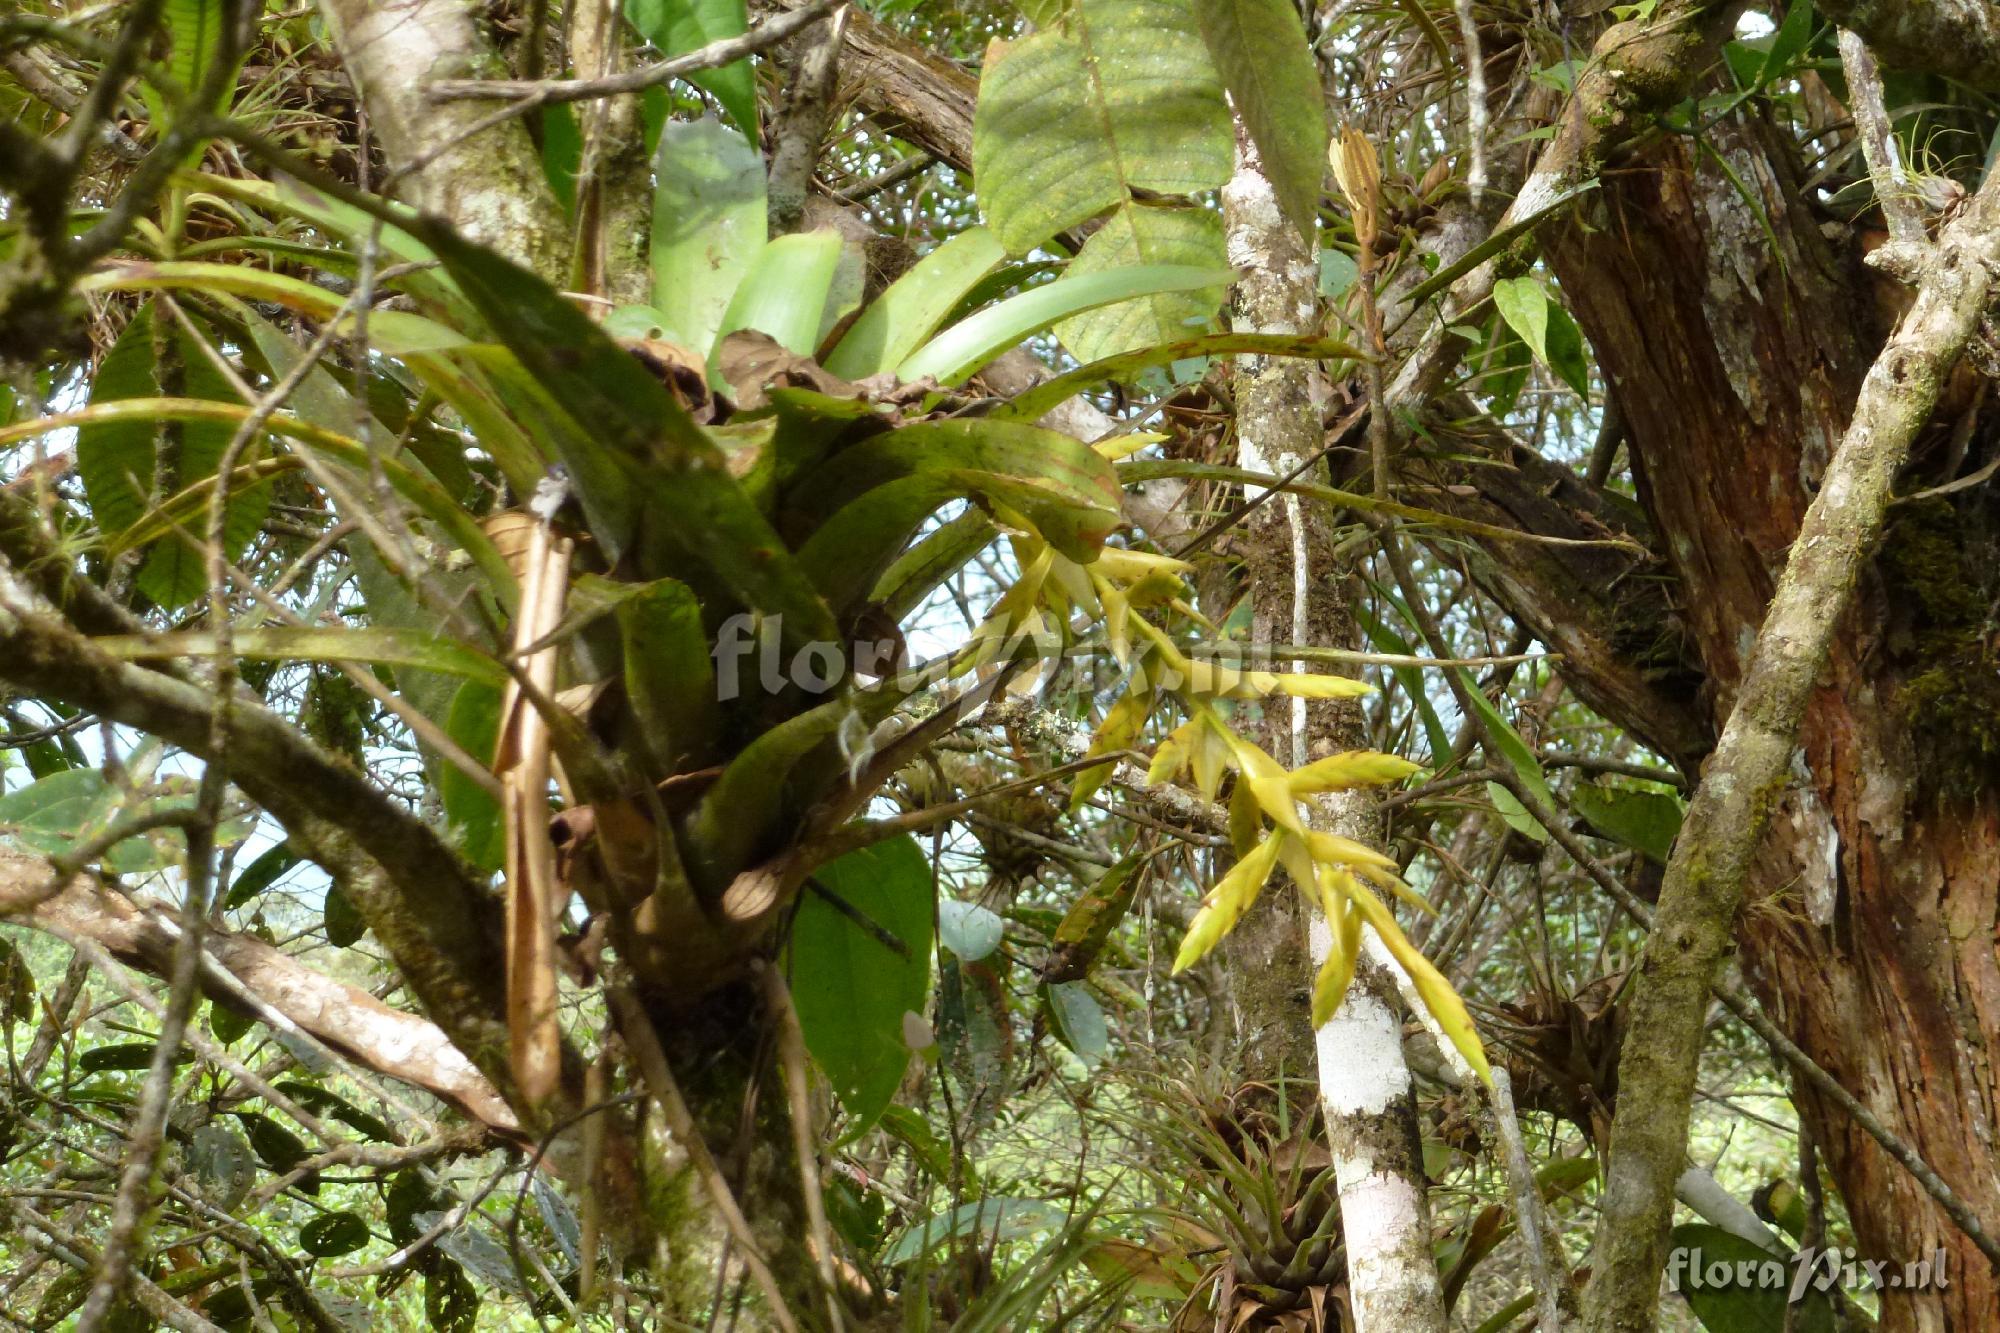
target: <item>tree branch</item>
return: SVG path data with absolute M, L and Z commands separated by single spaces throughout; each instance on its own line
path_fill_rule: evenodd
M 1964 217 L 1951 225 L 1927 267 L 1915 305 L 1866 377 L 1849 427 L 1803 520 L 1721 738 L 1698 786 L 1666 872 L 1653 929 L 1644 947 L 1623 1051 L 1605 1194 L 1586 1305 L 1588 1327 L 1598 1333 L 1652 1328 L 1673 1200 L 1673 1183 L 1685 1166 L 1687 1128 L 1710 988 L 1728 945 L 1748 868 L 1789 768 L 1801 719 L 1860 570 L 1879 533 L 1896 472 L 1935 405 L 1942 385 L 1989 303 L 2000 258 L 2000 177 L 1976 194 Z

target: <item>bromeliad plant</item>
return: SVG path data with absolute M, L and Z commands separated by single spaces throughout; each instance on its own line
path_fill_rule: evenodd
M 1228 704 L 1280 692 L 1325 697 L 1367 688 L 1345 678 L 1245 671 L 1188 656 L 1177 636 L 1202 622 L 1186 604 L 1178 561 L 1105 543 L 1119 526 L 1122 440 L 1090 446 L 1034 423 L 1083 388 L 1173 361 L 1238 352 L 1348 359 L 1353 350 L 1322 339 L 1205 332 L 1228 281 L 1212 216 L 1188 198 L 1228 175 L 1227 117 L 1213 70 L 1174 94 L 1188 133 L 1157 140 L 1057 105 L 1067 93 L 1040 78 L 1098 38 L 1117 38 L 1092 97 L 1159 96 L 1141 69 L 1159 45 L 1145 7 L 1090 0 L 989 64 L 978 138 L 992 226 L 958 234 L 865 304 L 861 258 L 832 231 L 768 237 L 763 163 L 743 135 L 714 121 L 668 124 L 659 139 L 651 301 L 593 319 L 543 281 L 431 219 L 285 184 L 185 174 L 147 261 L 110 263 L 80 281 L 83 293 L 137 306 L 78 412 L 0 430 L 0 443 L 77 426 L 79 464 L 103 551 L 165 615 L 177 615 L 205 590 L 204 515 L 221 495 L 225 559 L 238 558 L 275 499 L 323 501 L 346 523 L 354 594 L 337 578 L 302 613 L 272 598 L 230 632 L 238 658 L 333 664 L 397 714 L 422 744 L 443 819 L 463 856 L 507 885 L 511 1081 L 532 1105 L 560 1080 L 553 932 L 574 891 L 656 1002 L 689 1006 L 746 970 L 815 868 L 877 835 L 851 824 L 880 785 L 1024 660 L 1037 631 L 1100 620 L 1132 683 L 1098 729 L 1097 754 L 1131 748 L 1170 700 L 1186 717 L 1158 748 L 1153 782 L 1189 772 L 1208 799 L 1232 770 L 1239 864 L 1213 888 L 1178 960 L 1189 966 L 1240 920 L 1279 864 L 1330 915 L 1337 944 L 1315 991 L 1322 1022 L 1351 976 L 1364 922 L 1403 960 L 1452 1037 L 1480 1064 L 1469 1021 L 1366 884 L 1415 900 L 1383 856 L 1309 826 L 1296 803 L 1324 790 L 1403 777 L 1410 767 L 1388 756 L 1339 756 L 1290 774 L 1230 726 Z M 999 533 L 1012 543 L 1021 572 L 967 648 L 921 671 L 732 693 L 714 646 L 734 633 L 808 655 L 878 639 Z M 955 392 L 993 358 L 1051 329 L 1092 362 L 997 406 Z M 1015 188 L 1004 126 L 1017 116 L 1079 135 L 1091 169 L 1038 196 Z M 1061 278 L 991 302 L 1006 261 L 1101 213 L 1106 220 Z M 136 658 L 217 651 L 214 628 L 97 639 L 104 650 Z M 912 704 L 915 693 L 976 671 L 951 707 Z M 368 349 L 345 370 L 321 357 L 335 337 Z M 913 544 L 925 521 L 956 500 L 968 509 Z M 840 1077 L 830 1043 L 814 1045 L 844 1094 L 866 1080 Z M 307 347 L 280 325 L 289 316 L 319 330 Z M 189 257 L 233 252 L 273 267 Z

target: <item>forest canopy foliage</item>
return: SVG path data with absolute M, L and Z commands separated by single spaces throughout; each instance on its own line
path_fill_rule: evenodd
M 1884 6 L 1826 0 L 1349 0 L 607 1 L 23 4 L 0 25 L 0 1147 L 0 1313 L 27 1328 L 1482 1329 L 2000 1327 L 1996 937 L 2000 924 L 2000 440 L 1987 409 L 2000 220 L 1985 174 L 2000 122 L 2000 12 L 1982 0 Z

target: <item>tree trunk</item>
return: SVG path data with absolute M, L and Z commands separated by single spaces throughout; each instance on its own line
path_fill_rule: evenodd
M 1788 1034 L 1919 1152 L 1992 1228 L 2000 1223 L 2000 1178 L 1993 1150 L 2000 1096 L 1991 1035 L 2000 1031 L 2000 970 L 1994 944 L 2000 913 L 2000 798 L 1993 781 L 2000 731 L 1984 617 L 1991 600 L 1990 503 L 1974 492 L 1956 508 L 1939 500 L 1897 511 L 1880 556 L 1860 584 L 1807 713 L 1791 787 L 1778 799 L 1737 928 L 1750 979 Z M 1716 161 L 1677 139 L 1614 175 L 1573 225 L 1551 239 L 1549 256 L 1629 420 L 1635 486 L 1681 589 L 1679 613 L 1707 681 L 1703 697 L 1715 726 L 1725 718 L 1782 562 L 1890 318 L 1877 310 L 1877 286 L 1851 246 L 1832 245 L 1801 195 L 1789 145 L 1766 125 L 1738 118 L 1716 128 L 1709 141 L 1758 204 L 1754 211 Z M 1883 1294 L 1886 1330 L 2000 1328 L 2000 1287 L 1989 1264 L 1897 1165 L 1836 1108 L 1805 1092 L 1798 1101 L 1849 1209 L 1861 1257 L 1903 1263 L 1945 1252 L 1946 1288 Z M 1943 437 L 1968 405 L 1949 388 L 1933 428 Z M 1912 472 L 1935 462 L 1920 441 Z
M 1316 1035 L 1317 1069 L 1340 1199 L 1353 1327 L 1363 1333 L 1441 1333 L 1447 1325 L 1432 1243 L 1412 1082 L 1402 1047 L 1394 983 L 1365 961 L 1339 1010 Z M 1312 512 L 1294 496 L 1268 502 L 1245 522 L 1255 641 L 1356 647 L 1358 636 L 1322 513 Z M 1282 211 L 1247 139 L 1239 131 L 1238 168 L 1222 195 L 1231 263 L 1246 271 L 1234 297 L 1238 330 L 1298 334 L 1312 327 L 1317 314 L 1317 261 Z M 1293 1033 L 1310 1033 L 1310 980 L 1332 943 L 1322 915 L 1301 905 L 1300 887 L 1267 898 L 1235 934 L 1235 985 L 1250 988 L 1243 1001 L 1272 990 L 1280 1004 L 1270 1016 Z M 1322 432 L 1310 361 L 1245 357 L 1237 369 L 1237 426 L 1242 466 L 1281 476 L 1320 448 Z M 1366 744 L 1361 712 L 1353 700 L 1306 701 L 1272 696 L 1265 701 L 1265 746 L 1288 768 Z M 1380 844 L 1382 820 L 1368 791 L 1349 791 L 1315 799 L 1311 822 L 1353 839 Z M 1249 1015 L 1265 1014 L 1268 1006 L 1238 1002 Z M 1311 950 L 1301 949 L 1301 925 L 1310 926 Z M 1257 935 L 1243 934 L 1262 915 Z

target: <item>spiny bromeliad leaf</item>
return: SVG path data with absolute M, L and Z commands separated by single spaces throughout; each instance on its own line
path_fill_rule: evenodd
M 989 220 L 1008 252 L 1022 255 L 1057 232 L 1128 201 L 1134 188 L 1184 195 L 1222 186 L 1233 169 L 1233 136 L 1219 78 L 1201 42 L 1191 4 L 1184 0 L 1081 0 L 1067 11 L 1061 26 L 1015 42 L 996 42 L 987 53 L 974 125 L 974 171 Z

